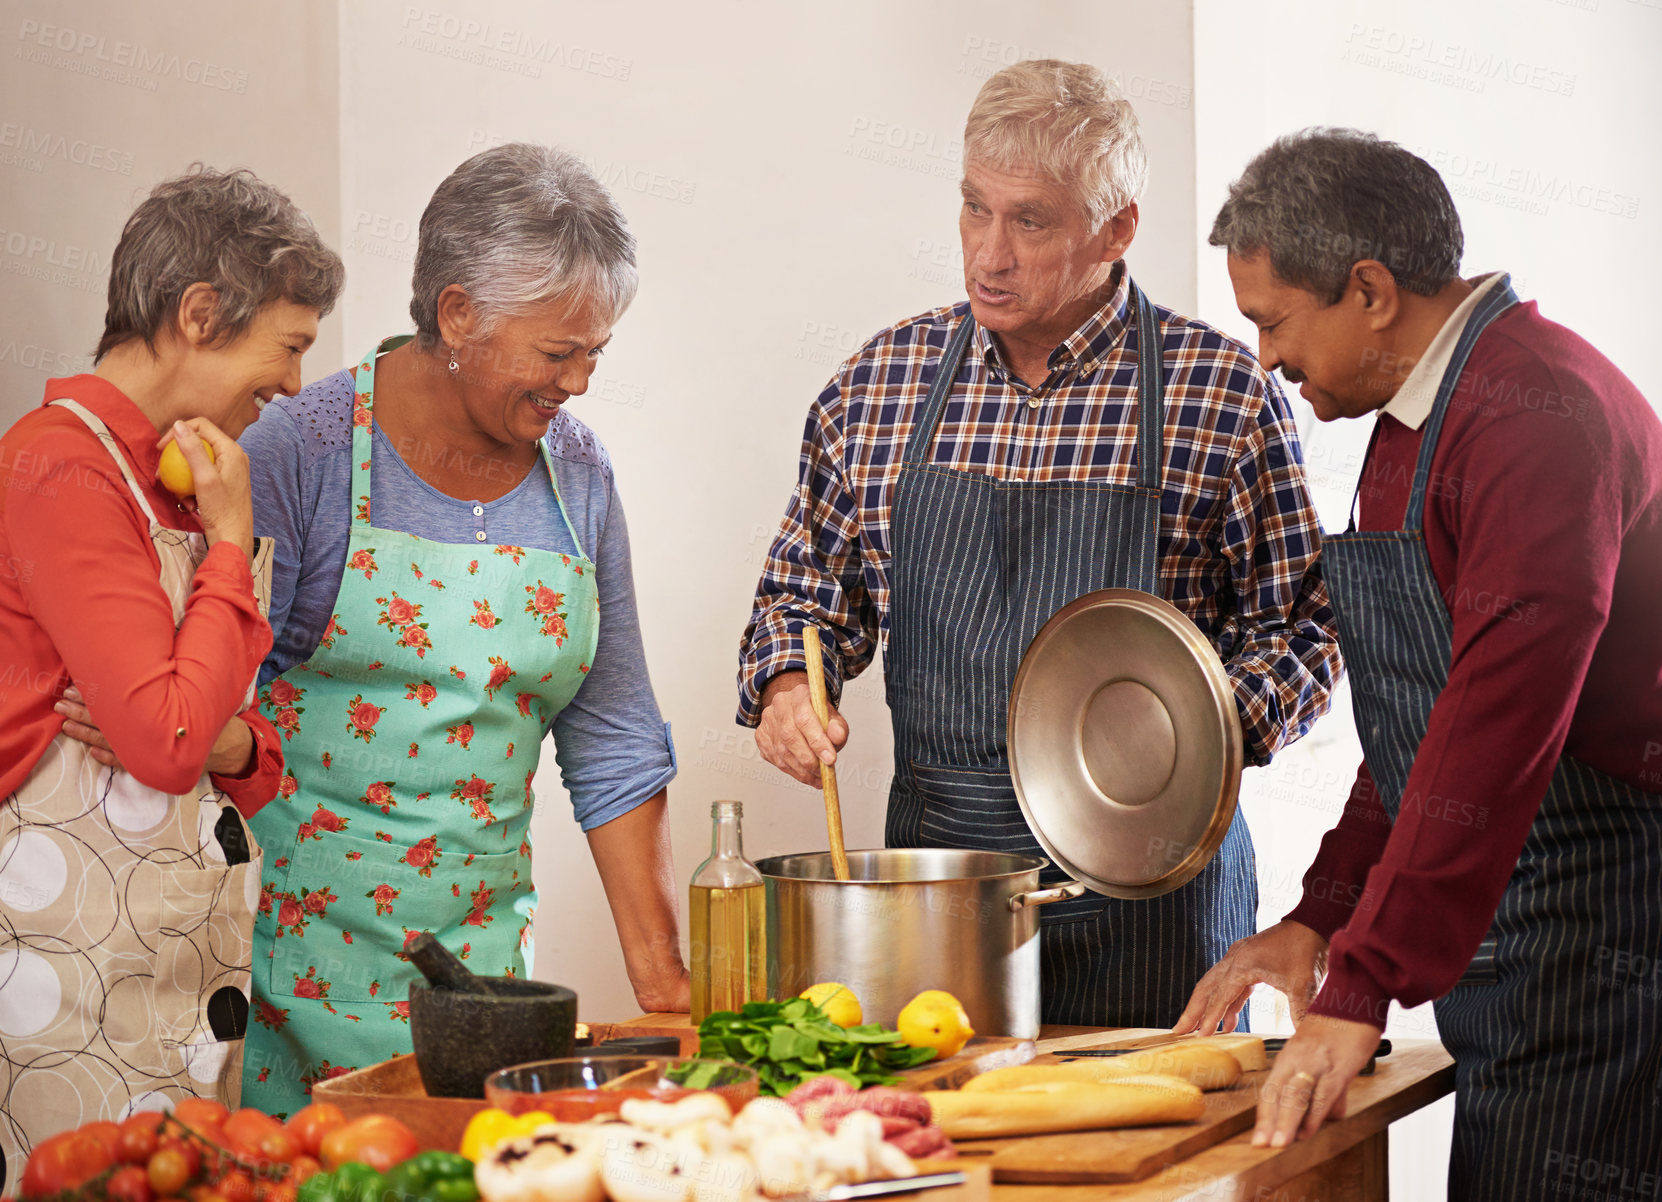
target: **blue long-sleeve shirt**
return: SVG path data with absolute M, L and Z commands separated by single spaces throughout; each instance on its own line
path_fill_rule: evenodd
M 575 698 L 552 722 L 556 759 L 582 829 L 601 826 L 655 795 L 676 774 L 673 744 L 651 689 L 639 626 L 626 522 L 607 454 L 591 430 L 564 411 L 550 425 L 547 442 L 567 514 L 583 545 L 576 548 L 542 469 L 533 470 L 517 488 L 491 502 L 447 496 L 424 482 L 377 427 L 372 430 L 371 508 L 377 524 L 438 542 L 475 544 L 477 530 L 486 530 L 489 542 L 587 555 L 595 561 L 601 629 L 593 663 Z M 275 643 L 260 672 L 260 685 L 312 656 L 333 612 L 344 571 L 351 519 L 351 375 L 343 370 L 269 406 L 239 441 L 249 458 L 257 536 L 276 540 L 270 619 Z

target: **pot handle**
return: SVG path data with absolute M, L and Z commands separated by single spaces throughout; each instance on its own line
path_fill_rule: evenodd
M 1015 894 L 1008 899 L 1007 906 L 1013 912 L 1018 912 L 1022 909 L 1058 901 L 1075 899 L 1082 896 L 1088 888 L 1082 883 L 1077 881 L 1072 881 L 1057 887 Z

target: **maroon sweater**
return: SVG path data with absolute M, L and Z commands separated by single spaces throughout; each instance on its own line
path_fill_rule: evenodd
M 1540 316 L 1533 302 L 1516 306 L 1491 324 L 1476 344 L 1451 400 L 1433 462 L 1423 527 L 1431 567 L 1454 624 L 1449 680 L 1435 703 L 1404 794 L 1429 799 L 1389 822 L 1364 763 L 1338 825 L 1327 834 L 1304 880 L 1304 897 L 1288 917 L 1331 939 L 1328 976 L 1311 1012 L 1383 1025 L 1390 999 L 1413 1006 L 1445 994 L 1463 974 L 1492 920 L 1560 756 L 1567 755 L 1662 799 L 1662 421 L 1632 383 L 1582 338 Z M 1361 481 L 1359 530 L 1401 529 L 1422 434 L 1382 413 Z

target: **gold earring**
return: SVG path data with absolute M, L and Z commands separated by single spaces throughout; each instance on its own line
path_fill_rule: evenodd
M 451 373 L 455 373 L 459 370 L 459 366 L 455 349 L 452 347 L 449 354 L 448 369 Z

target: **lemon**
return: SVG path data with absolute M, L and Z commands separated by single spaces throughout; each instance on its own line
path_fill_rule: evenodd
M 956 1055 L 975 1033 L 968 1016 L 959 1000 L 947 991 L 926 989 L 915 997 L 898 1013 L 897 1028 L 908 1046 L 934 1048 L 941 1059 Z
M 822 982 L 811 986 L 799 995 L 820 1007 L 832 1023 L 840 1027 L 848 1028 L 860 1025 L 863 1020 L 862 1008 L 858 998 L 846 985 L 834 982 Z
M 192 471 L 176 441 L 171 441 L 162 449 L 158 470 L 158 478 L 164 487 L 178 497 L 195 495 L 195 485 Z M 216 460 L 212 445 L 203 439 L 202 446 L 210 462 Z

